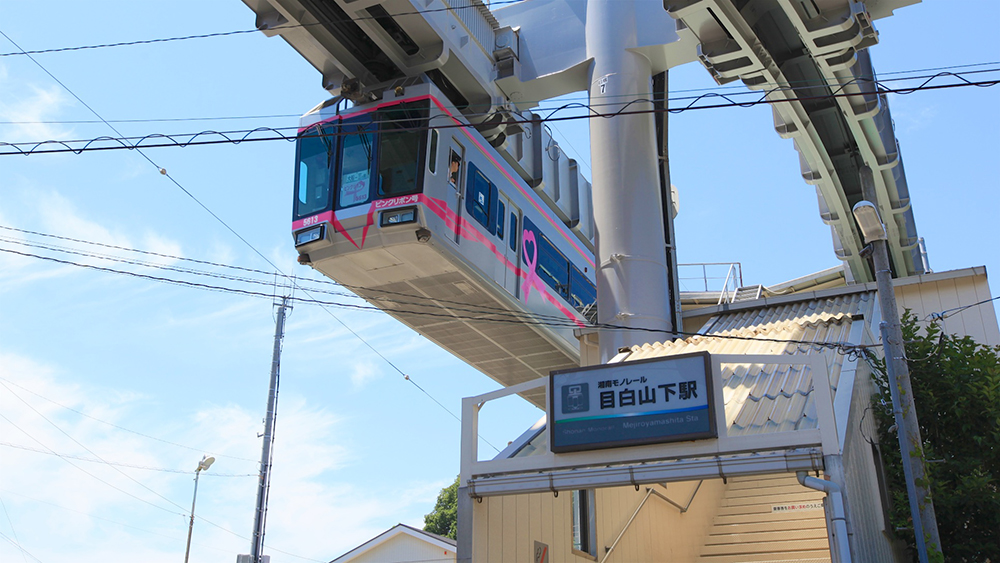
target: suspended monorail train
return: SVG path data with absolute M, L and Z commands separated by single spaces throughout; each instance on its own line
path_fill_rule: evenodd
M 547 375 L 551 370 L 579 366 L 580 344 L 574 329 L 586 327 L 597 313 L 590 186 L 573 161 L 562 153 L 537 117 L 488 141 L 430 81 L 384 90 L 379 98 L 345 109 L 331 100 L 303 116 L 299 129 L 292 232 L 300 260 L 328 276 L 505 386 Z

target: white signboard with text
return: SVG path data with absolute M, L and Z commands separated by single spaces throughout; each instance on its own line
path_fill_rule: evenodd
M 550 376 L 550 402 L 548 415 L 551 451 L 556 453 L 708 438 L 716 437 L 711 371 L 708 352 L 697 353 L 553 372 Z

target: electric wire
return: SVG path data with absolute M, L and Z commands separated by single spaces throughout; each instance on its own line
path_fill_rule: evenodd
M 364 16 L 344 18 L 333 18 L 317 22 L 301 24 L 282 24 L 272 27 L 268 27 L 193 35 L 112 43 L 98 44 L 37 50 L 0 53 L 0 57 L 5 57 L 66 52 L 141 45 L 173 42 L 248 34 L 265 31 L 280 31 L 333 24 L 374 20 L 385 17 L 381 16 Z M 477 5 L 471 4 L 464 6 L 426 9 L 388 14 L 393 17 L 444 12 L 455 12 L 459 10 L 477 8 Z M 513 4 L 524 0 L 500 0 L 490 3 L 490 6 Z
M 59 252 L 83 257 L 94 258 L 125 264 L 139 266 L 185 274 L 196 275 L 236 282 L 272 287 L 276 285 L 274 281 L 254 279 L 242 276 L 231 276 L 189 268 L 179 268 L 167 265 L 125 259 L 120 257 L 91 253 L 50 245 L 38 244 L 0 236 L 0 242 Z M 383 297 L 372 298 L 382 303 L 391 303 L 396 305 L 432 308 L 438 309 L 443 302 L 452 303 L 451 310 L 471 314 L 493 314 L 516 319 L 539 319 L 565 322 L 565 317 L 557 317 L 488 306 L 475 306 L 453 301 L 397 292 L 392 293 L 424 301 L 419 302 Z M 356 294 L 313 288 L 309 288 L 310 292 L 354 299 L 363 299 Z M 365 291 L 365 288 L 355 288 L 359 291 Z M 299 283 L 300 290 L 305 288 Z
M 15 539 L 10 539 L 7 535 L 0 532 L 0 538 L 2 538 L 13 546 L 21 552 L 23 558 L 26 554 L 36 561 L 40 562 L 42 561 L 29 552 Z M 15 536 L 16 539 L 16 533 Z
M 297 128 L 289 126 L 280 128 L 264 127 L 248 130 L 219 131 L 211 130 L 194 133 L 165 135 L 161 134 L 151 134 L 144 137 L 122 137 L 120 141 L 166 138 L 177 143 L 174 137 L 189 137 L 188 141 L 180 144 L 187 145 L 201 135 L 221 135 L 234 144 L 247 141 L 253 133 L 268 131 L 281 135 L 280 131 L 291 131 Z M 849 86 L 856 84 L 872 84 L 883 89 L 882 92 L 893 92 L 883 85 L 887 82 L 905 80 L 909 81 L 921 79 L 925 80 L 925 86 L 935 79 L 949 76 L 958 78 L 970 83 L 961 76 L 966 74 L 995 73 L 1000 69 L 989 69 L 957 73 L 941 72 L 937 74 L 888 79 L 876 81 L 866 78 L 859 78 L 843 83 L 835 83 L 839 87 L 830 94 L 817 96 L 816 98 L 830 97 L 838 94 Z M 667 98 L 667 102 L 691 101 L 690 106 L 704 99 L 720 97 L 737 105 L 743 105 L 750 102 L 735 102 L 732 98 L 736 96 L 757 95 L 763 99 L 773 94 L 787 90 L 794 91 L 794 87 L 778 86 L 764 92 L 746 91 L 724 94 L 709 89 L 706 93 L 699 96 L 675 97 Z M 620 102 L 598 102 L 592 97 L 588 103 L 572 102 L 556 107 L 545 107 L 535 108 L 534 113 L 550 112 L 548 117 L 567 109 L 586 109 L 598 116 L 605 117 L 612 114 L 602 114 L 595 109 L 607 106 L 621 106 Z M 647 103 L 661 100 L 650 98 L 651 94 L 637 93 L 613 97 L 628 97 L 630 101 L 626 106 L 636 103 Z M 468 119 L 473 120 L 493 115 L 494 111 L 491 106 L 483 105 L 488 111 L 472 112 L 466 110 L 462 115 Z M 657 111 L 681 112 L 690 109 L 704 109 L 700 107 L 689 108 L 685 107 Z M 382 123 L 394 124 L 409 121 L 404 118 L 397 120 L 383 120 Z M 61 141 L 65 143 L 77 143 L 86 142 L 87 138 Z M 38 142 L 22 142 L 20 143 L 5 143 L 14 146 L 30 145 Z M 798 99 L 771 100 L 769 103 L 790 102 Z M 850 96 L 868 96 L 871 92 L 846 94 Z M 115 137 L 101 137 L 93 140 L 115 140 Z M 612 98 L 612 96 L 601 96 L 596 99 L 604 100 Z M 506 122 L 521 124 L 528 122 L 522 120 Z M 429 127 L 430 128 L 449 128 L 457 125 Z M 238 139 L 228 135 L 244 135 Z M 542 122 L 549 121 L 554 119 L 543 118 Z M 896 90 L 903 92 L 908 89 L 904 88 Z M 139 122 L 143 120 L 129 120 Z
M 472 124 L 457 122 L 416 126 L 396 126 L 396 120 L 384 120 L 375 127 L 348 131 L 328 131 L 286 135 L 283 131 L 292 131 L 292 127 L 277 128 L 261 127 L 250 130 L 217 131 L 207 130 L 192 134 L 151 134 L 140 136 L 99 137 L 90 139 L 17 142 L 0 142 L 0 147 L 14 149 L 0 152 L 0 156 L 46 154 L 71 152 L 77 154 L 85 152 L 116 150 L 136 150 L 143 154 L 141 149 L 197 146 L 275 141 L 293 142 L 301 138 L 325 138 L 380 133 L 385 125 L 389 125 L 394 132 L 435 130 L 477 127 Z M 865 97 L 865 93 L 837 93 L 769 99 L 767 93 L 755 100 L 735 101 L 727 94 L 712 93 L 699 96 L 685 106 L 674 108 L 628 110 L 632 105 L 650 103 L 649 99 L 634 99 L 612 112 L 603 113 L 594 109 L 596 104 L 571 103 L 555 108 L 547 116 L 534 120 L 544 123 L 600 118 L 610 119 L 625 115 L 637 115 L 661 113 L 682 113 L 687 111 L 738 107 L 747 108 L 764 105 L 858 97 Z M 922 91 L 969 87 L 991 87 L 1000 84 L 1000 79 L 972 81 L 953 73 L 942 73 L 926 79 L 918 86 L 895 88 L 880 88 L 879 94 L 893 93 L 907 95 Z M 524 125 L 533 121 L 519 118 L 501 120 L 494 125 Z M 576 108 L 589 110 L 586 115 L 555 116 L 560 112 Z M 952 76 L 959 79 L 960 83 L 930 84 L 940 76 Z M 723 103 L 695 105 L 702 100 L 717 98 L 727 101 Z M 222 138 L 208 140 L 197 140 L 209 136 Z M 115 144 L 91 146 L 102 142 L 109 142 Z M 57 145 L 63 148 L 42 148 L 49 145 Z M 262 133 L 274 136 L 253 136 Z
M 966 74 L 995 73 L 1000 69 L 994 69 L 967 71 L 958 73 L 940 72 L 934 75 L 928 75 L 876 80 L 862 77 L 843 83 L 835 83 L 838 87 L 830 93 L 806 98 L 788 98 L 780 100 L 766 100 L 770 95 L 788 90 L 794 92 L 796 87 L 778 86 L 763 92 L 746 91 L 724 94 L 711 90 L 699 96 L 678 97 L 668 98 L 667 102 L 691 101 L 688 106 L 681 108 L 655 110 L 677 113 L 694 109 L 707 109 L 707 107 L 691 107 L 703 99 L 723 98 L 735 106 L 750 107 L 759 103 L 776 103 L 837 97 L 847 87 L 856 84 L 872 84 L 881 89 L 879 93 L 911 93 L 908 88 L 888 89 L 884 86 L 885 82 L 905 80 L 909 81 L 921 79 L 925 80 L 924 84 L 916 88 L 921 89 L 935 79 L 949 76 L 957 78 L 969 85 L 975 85 L 961 76 Z M 294 131 L 297 127 L 261 127 L 250 130 L 216 131 L 208 130 L 197 133 L 173 134 L 150 134 L 145 136 L 125 137 L 118 138 L 105 136 L 94 139 L 79 139 L 60 141 L 5 143 L 0 144 L 18 147 L 36 144 L 59 143 L 80 143 L 116 140 L 121 146 L 108 148 L 123 148 L 136 147 L 145 140 L 154 139 L 168 139 L 173 143 L 183 146 L 212 143 L 194 142 L 199 136 L 216 135 L 221 136 L 226 140 L 218 142 L 238 143 L 261 140 L 279 140 L 275 138 L 250 138 L 254 133 L 269 132 L 277 134 L 285 140 L 292 140 L 289 136 L 283 135 L 280 131 Z M 588 103 L 572 102 L 556 107 L 545 107 L 535 108 L 535 113 L 549 112 L 549 117 L 542 118 L 542 122 L 562 120 L 566 118 L 552 119 L 553 115 L 567 109 L 586 109 L 594 114 L 594 117 L 608 117 L 616 114 L 602 114 L 595 109 L 607 106 L 621 106 L 618 102 L 596 102 L 592 97 Z M 642 97 L 650 94 L 630 94 L 628 103 L 618 113 L 632 104 L 657 102 L 661 100 Z M 491 116 L 494 112 L 491 106 L 486 106 L 488 111 L 480 112 L 464 111 L 463 116 L 471 120 Z M 757 95 L 762 98 L 756 102 L 735 102 L 734 96 Z M 464 124 L 451 124 L 443 126 L 428 126 L 426 129 L 458 127 L 468 127 Z M 400 120 L 382 120 L 382 124 L 392 124 L 409 121 L 405 118 Z M 526 120 L 512 120 L 501 124 L 525 124 Z M 845 94 L 844 96 L 868 96 L 871 92 Z M 143 148 L 160 147 L 161 145 L 146 144 Z M 121 122 L 141 122 L 144 120 L 125 120 Z M 186 137 L 188 141 L 178 141 L 175 137 L 182 138 Z M 613 96 L 603 96 L 598 99 L 608 99 Z M 576 116 L 575 119 L 583 119 L 587 116 Z M 733 107 L 716 105 L 711 107 Z M 125 141 L 138 141 L 129 144 Z M 211 118 L 197 118 L 191 120 L 206 119 Z M 400 130 L 408 130 L 405 128 L 394 128 Z
M 955 315 L 965 310 L 998 300 L 1000 300 L 1000 296 L 997 296 L 990 299 L 983 300 L 972 304 L 953 308 L 945 310 L 939 313 L 932 313 L 924 320 L 943 320 Z
M 586 327 L 607 330 L 623 330 L 688 337 L 708 338 L 777 343 L 829 349 L 845 354 L 856 348 L 862 348 L 866 346 L 842 342 L 817 342 L 725 334 L 698 333 L 676 330 L 666 330 L 637 327 L 631 327 L 606 323 L 585 324 Z M 576 323 L 568 320 L 564 322 L 517 320 L 484 316 L 470 317 L 429 312 L 402 311 L 372 306 L 353 305 L 334 302 L 292 297 L 290 300 L 303 304 L 332 306 L 376 312 L 397 312 L 403 314 L 482 322 L 529 324 L 544 326 L 570 328 L 579 327 Z M 267 299 L 271 299 L 271 295 L 263 293 L 159 277 L 85 264 L 81 264 L 54 258 L 0 248 L 2 252 L 111 273 L 191 287 L 195 288 Z
M 172 509 L 164 507 L 138 496 L 112 484 L 74 463 L 67 458 L 59 458 L 82 472 L 116 490 L 145 504 L 174 515 L 186 516 L 186 512 L 176 512 Z M 1 412 L 0 413 L 0 418 L 4 419 L 15 428 L 44 448 L 55 454 L 55 451 L 48 447 L 39 440 L 24 430 Z
M 50 452 L 79 470 L 99 481 L 135 499 L 166 512 L 184 517 L 189 516 L 186 509 L 157 493 L 113 466 L 108 466 L 173 505 L 181 508 L 182 512 L 176 512 L 169 508 L 166 508 L 142 498 L 116 486 L 86 470 L 64 457 L 60 457 L 56 452 L 28 433 L 1 412 L 0 417 L 5 420 L 28 437 Z M 27 403 L 11 390 L 7 388 L 9 392 L 26 404 L 30 408 L 40 415 L 62 433 L 96 457 L 104 460 L 70 436 Z M 211 521 L 199 515 L 194 515 L 198 520 L 242 539 L 249 541 L 250 539 Z M 272 546 L 267 546 L 273 551 L 301 559 L 323 563 L 322 561 L 298 555 L 278 549 Z M 6 387 L 1 382 L 0 386 Z
M 3 441 L 0 441 L 0 446 L 26 451 L 87 462 L 104 464 L 110 466 L 120 467 L 158 472 L 179 474 L 194 475 L 197 471 L 146 466 L 113 461 L 70 454 L 55 452 L 12 443 Z M 242 474 L 222 474 L 215 472 L 207 472 L 203 475 L 214 477 L 254 477 L 258 475 L 257 473 Z
M 994 69 L 970 70 L 956 73 L 940 72 L 935 75 L 898 76 L 894 78 L 878 78 L 859 77 L 844 83 L 825 78 L 791 81 L 783 84 L 775 83 L 761 84 L 756 90 L 750 90 L 743 86 L 717 86 L 709 88 L 696 88 L 671 90 L 668 102 L 695 100 L 716 95 L 736 96 L 759 95 L 762 88 L 767 87 L 767 94 L 824 86 L 837 86 L 839 90 L 854 84 L 880 84 L 899 81 L 909 81 L 934 77 L 998 72 Z M 130 119 L 108 119 L 106 123 L 140 123 L 218 121 L 231 121 L 300 118 L 300 113 L 285 114 L 160 118 Z M 637 96 L 641 99 L 651 99 L 654 95 L 651 91 L 628 94 L 604 95 L 563 96 L 558 99 L 572 103 L 587 102 L 586 106 L 594 108 L 621 104 L 615 100 L 621 98 L 632 99 Z M 921 73 L 1000 65 L 999 61 L 879 73 L 881 76 Z M 0 121 L 0 125 L 55 124 L 104 124 L 99 120 L 46 120 L 42 121 Z M 493 115 L 492 104 L 469 104 L 462 115 L 470 120 Z M 529 101 L 518 100 L 519 107 L 530 105 L 534 113 L 550 111 L 556 107 L 536 106 L 550 99 Z M 704 96 L 673 96 L 673 94 L 704 92 Z M 722 92 L 729 90 L 742 90 L 737 92 Z M 481 107 L 483 111 L 470 111 Z M 277 129 L 294 129 L 292 127 Z
M 185 511 L 185 508 L 139 481 L 105 460 L 99 455 L 79 441 L 42 413 L 4 383 L 0 382 L 0 385 L 32 411 L 73 442 L 104 463 L 123 476 L 137 484 L 144 489 L 180 509 Z M 46 447 L 54 456 L 59 454 L 50 448 Z
M 14 537 L 15 546 L 21 550 L 22 557 L 26 563 L 27 563 L 26 557 L 25 555 L 27 552 L 21 545 L 11 518 L 7 509 L 6 505 L 0 496 L 0 506 L 2 506 L 5 516 L 7 520 L 12 533 Z
M 473 307 L 466 303 L 442 298 L 369 287 L 351 285 L 324 279 L 312 279 L 308 280 L 246 267 L 190 258 L 80 239 L 0 225 L 0 229 L 26 234 L 153 256 L 166 259 L 188 262 L 268 276 L 277 275 L 288 281 L 297 280 L 301 289 L 308 289 L 314 292 L 354 298 L 360 292 L 392 295 L 411 300 L 423 300 L 438 306 L 442 304 L 453 305 L 455 310 L 474 313 L 496 313 L 521 318 L 527 315 L 537 319 L 549 319 L 559 322 L 564 322 L 566 318 L 534 313 L 524 313 L 497 306 L 479 304 Z M 304 288 L 300 283 L 304 281 L 314 284 L 343 288 L 355 293 L 349 294 L 310 288 Z M 70 253 L 129 263 L 133 262 L 111 256 L 74 251 Z M 229 277 L 205 272 L 204 275 L 237 281 L 248 280 L 252 283 L 262 283 L 258 280 L 242 277 Z M 48 248 L 43 245 L 33 245 L 24 241 L 0 236 L 0 241 L 35 247 Z M 401 304 L 423 306 L 423 304 L 395 299 L 375 298 L 380 301 Z M 177 270 L 202 276 L 202 271 L 186 268 Z M 140 263 L 153 268 L 161 268 L 162 265 L 151 263 Z M 266 284 L 272 286 L 273 281 Z
M 140 147 L 133 145 L 131 150 L 136 150 L 140 155 L 199 206 L 241 241 L 275 270 L 281 272 L 276 265 L 220 217 L 197 198 L 166 171 L 150 158 Z M 333 313 L 324 307 L 325 311 L 367 347 L 423 393 L 444 409 L 461 423 L 461 418 L 433 397 L 422 387 L 416 384 L 409 375 L 404 372 Z M 27 53 L 14 41 L 0 29 L 0 34 L 31 60 L 38 67 L 76 99 L 96 117 L 119 136 L 123 137 L 122 133 L 77 95 L 67 86 L 59 80 L 31 55 Z M 499 452 L 500 450 L 480 436 L 484 441 Z M 308 291 L 302 290 L 308 295 Z

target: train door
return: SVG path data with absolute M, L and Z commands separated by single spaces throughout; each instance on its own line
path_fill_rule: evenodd
M 453 200 L 452 208 L 455 214 L 454 229 L 454 241 L 456 244 L 460 243 L 462 224 L 462 212 L 463 198 L 462 181 L 465 176 L 464 171 L 464 147 L 453 139 L 451 143 L 449 151 L 447 181 L 451 192 L 446 196 Z
M 519 278 L 517 274 L 520 263 L 520 211 L 508 197 L 501 193 L 498 195 L 497 214 L 497 245 L 498 255 L 502 255 L 504 259 L 497 258 L 499 269 L 496 273 L 496 281 L 506 289 L 513 296 L 517 297 Z

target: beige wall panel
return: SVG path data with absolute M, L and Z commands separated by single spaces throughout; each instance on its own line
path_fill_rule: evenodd
M 979 342 L 991 346 L 1000 345 L 1000 326 L 998 326 L 998 322 L 996 310 L 996 302 L 990 302 L 979 306 L 970 308 L 958 314 L 958 316 L 969 315 L 977 315 L 982 321 L 984 325 L 984 334 L 982 338 L 972 337 Z M 975 287 L 976 297 L 974 303 L 986 301 L 992 298 L 986 275 L 975 277 Z
M 504 496 L 502 502 L 503 506 L 502 513 L 503 522 L 502 531 L 502 547 L 501 552 L 502 561 L 518 561 L 519 555 L 516 550 L 517 542 L 517 528 L 516 524 L 518 515 L 517 510 L 516 496 Z
M 484 504 L 489 503 L 488 520 L 489 524 L 488 541 L 488 563 L 502 562 L 503 558 L 504 522 L 504 515 L 503 511 L 504 501 L 503 497 L 491 497 L 484 500 Z
M 490 529 L 489 508 L 492 498 L 484 498 L 481 504 L 473 500 L 473 512 L 474 516 L 473 529 L 473 561 L 488 561 Z
M 516 561 L 531 561 L 531 543 L 530 538 L 531 534 L 530 521 L 529 502 L 528 495 L 521 494 L 514 497 L 516 504 L 516 557 L 509 560 Z
M 589 563 L 595 559 L 574 554 L 572 550 L 572 530 L 571 495 L 565 490 L 556 498 L 550 493 L 488 498 L 474 507 L 476 536 L 474 550 L 476 563 L 500 563 L 529 561 L 535 540 L 550 546 L 550 563 Z M 677 508 L 654 496 L 647 501 L 609 559 L 607 563 L 633 563 L 639 561 L 674 562 L 689 562 L 697 559 L 718 508 L 724 488 L 720 480 L 704 481 L 687 513 L 682 514 Z M 646 494 L 644 485 L 638 492 L 629 486 L 610 489 L 599 489 L 596 495 L 598 560 L 604 557 L 604 547 L 610 547 Z M 658 490 L 679 504 L 686 504 L 696 486 L 695 482 L 685 483 L 671 483 L 666 489 L 656 485 Z
M 925 327 L 928 323 L 924 319 L 932 314 L 960 307 L 969 306 L 991 298 L 988 282 L 985 275 L 974 275 L 921 283 L 896 286 L 897 305 L 901 312 L 909 308 Z M 1000 329 L 997 322 L 995 307 L 992 303 L 984 303 L 954 314 L 943 321 L 946 334 L 968 335 L 978 342 L 991 346 L 1000 345 Z
M 554 512 L 552 498 L 552 494 L 541 493 L 531 496 L 539 498 L 541 527 L 541 536 L 538 540 L 551 546 L 551 540 L 554 536 Z
M 526 495 L 528 500 L 529 508 L 528 507 L 529 517 L 529 529 L 530 531 L 528 540 L 532 549 L 536 540 L 542 541 L 542 527 L 541 498 L 536 494 Z
M 405 534 L 399 534 L 366 552 L 351 560 L 352 563 L 382 563 L 389 561 L 402 563 L 411 562 L 438 562 L 455 561 L 455 551 L 442 549 Z

